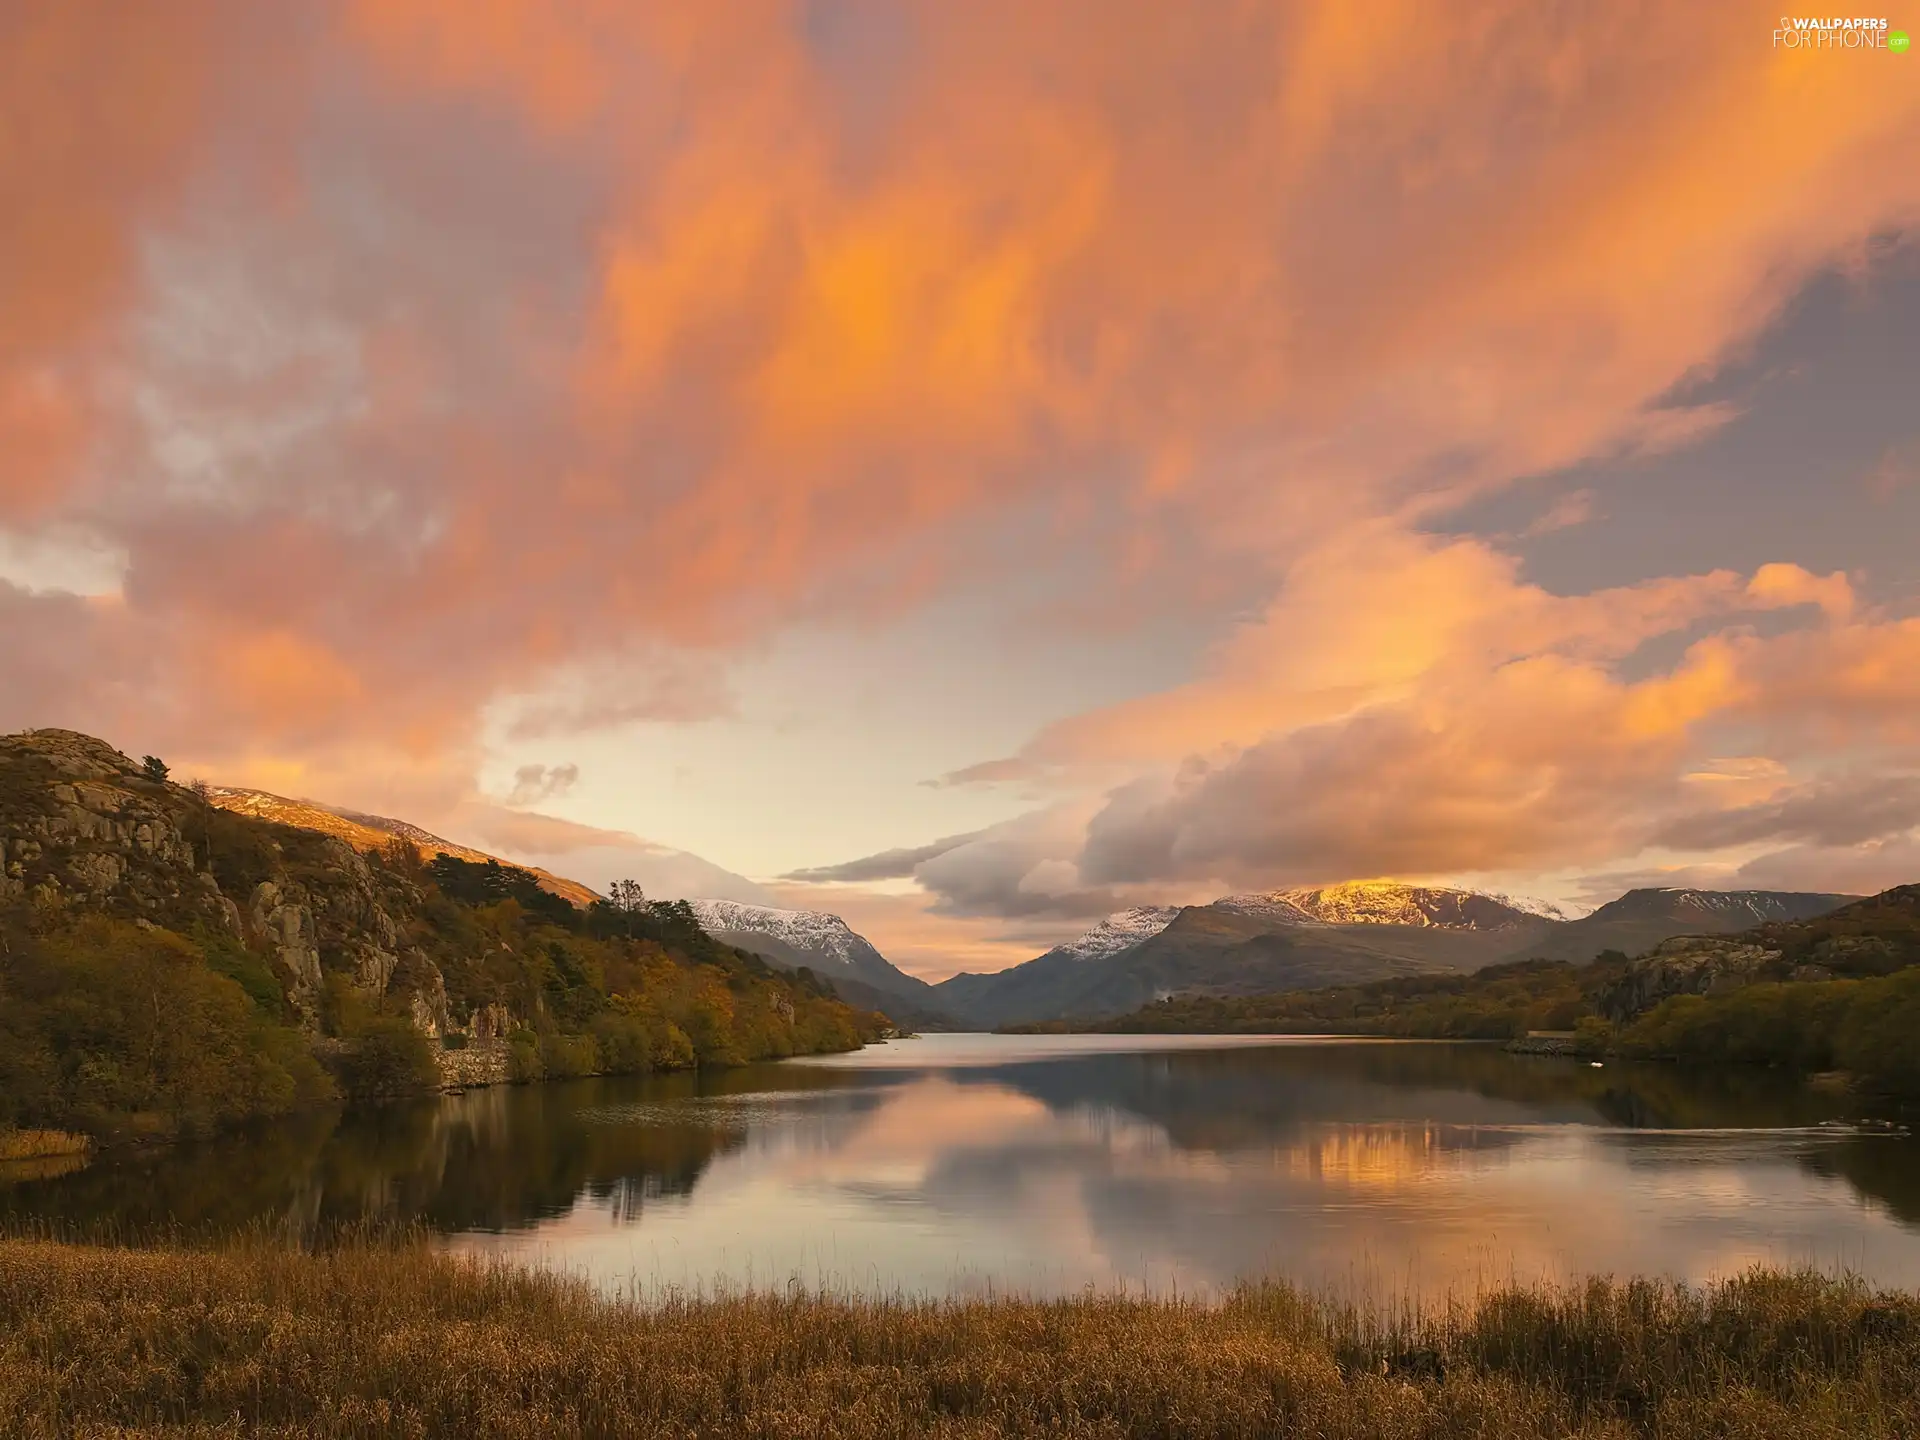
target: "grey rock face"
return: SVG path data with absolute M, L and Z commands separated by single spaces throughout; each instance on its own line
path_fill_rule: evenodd
M 1783 951 L 1731 938 L 1688 936 L 1665 941 L 1639 960 L 1600 999 L 1599 1008 L 1607 1018 L 1622 1023 L 1677 995 L 1720 995 L 1777 975 Z

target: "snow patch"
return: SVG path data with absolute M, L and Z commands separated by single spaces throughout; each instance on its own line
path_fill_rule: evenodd
M 1079 937 L 1058 947 L 1051 953 L 1078 961 L 1092 961 L 1106 958 L 1132 948 L 1162 932 L 1179 913 L 1179 907 L 1161 906 L 1157 907 L 1136 907 L 1110 915 Z

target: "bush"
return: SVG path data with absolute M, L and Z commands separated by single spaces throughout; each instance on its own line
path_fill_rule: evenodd
M 1868 1088 L 1903 1097 L 1920 1097 L 1920 967 L 1885 979 L 1859 983 L 1858 992 L 1838 1028 L 1836 1048 L 1838 1063 L 1844 1068 L 1854 1072 Z
M 600 1067 L 594 1040 L 588 1036 L 547 1035 L 540 1040 L 538 1049 L 542 1074 L 549 1079 L 582 1077 L 596 1073 Z
M 384 1016 L 369 1022 L 350 1042 L 339 1063 L 341 1087 L 350 1099 L 361 1103 L 421 1094 L 439 1088 L 440 1074 L 427 1038 L 410 1021 Z
M 654 1049 L 647 1024 L 639 1017 L 607 1012 L 594 1020 L 592 1031 L 601 1069 L 610 1074 L 641 1073 L 652 1068 Z
M 517 1084 L 543 1079 L 544 1073 L 537 1036 L 525 1029 L 516 1031 L 509 1037 L 508 1070 L 509 1079 Z
M 211 969 L 201 948 L 180 934 L 94 915 L 10 943 L 0 955 L 0 1124 L 88 1130 L 96 1133 L 194 1131 L 256 1115 L 275 1115 L 331 1095 L 333 1089 L 300 1035 L 267 1017 L 239 984 Z

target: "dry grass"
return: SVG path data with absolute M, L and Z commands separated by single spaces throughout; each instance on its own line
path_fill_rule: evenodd
M 1249 1287 L 1222 1306 L 1100 1298 L 1051 1302 L 927 1303 L 791 1296 L 671 1302 L 641 1309 L 604 1300 L 569 1279 L 447 1260 L 419 1247 L 350 1247 L 310 1255 L 253 1243 L 215 1252 L 131 1249 L 0 1239 L 0 1433 L 9 1436 L 998 1436 L 1629 1437 L 1852 1437 L 1920 1435 L 1920 1302 L 1810 1275 L 1755 1274 L 1705 1292 L 1649 1283 L 1501 1293 L 1439 1314 L 1369 1314 L 1323 1304 L 1282 1286 Z
M 0 1129 L 0 1162 L 82 1156 L 90 1149 L 91 1141 L 86 1135 L 58 1130 L 34 1129 Z

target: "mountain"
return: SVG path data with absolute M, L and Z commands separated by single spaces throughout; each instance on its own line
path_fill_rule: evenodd
M 1376 924 L 1418 928 L 1491 931 L 1525 922 L 1528 917 L 1567 920 L 1568 911 L 1554 903 L 1465 890 L 1411 886 L 1390 882 L 1350 882 L 1337 885 L 1228 896 L 1214 902 L 1212 907 L 1289 923 L 1339 925 Z
M 1584 963 L 1611 949 L 1635 957 L 1676 936 L 1730 934 L 1764 924 L 1808 920 L 1860 899 L 1856 896 L 1823 893 L 1646 888 L 1632 890 L 1586 915 L 1514 949 L 1505 959 L 1547 958 Z
M 291 799 L 263 791 L 238 787 L 209 786 L 206 793 L 208 801 L 220 809 L 258 819 L 334 835 L 363 853 L 377 851 L 396 835 L 411 841 L 427 860 L 442 854 L 480 865 L 491 860 L 531 874 L 542 889 L 584 908 L 600 897 L 584 885 L 535 867 L 520 865 L 444 839 L 408 822 L 349 810 L 306 799 Z
M 1119 1014 L 1173 993 L 1245 994 L 1371 981 L 1405 975 L 1475 969 L 1551 930 L 1559 922 L 1509 901 L 1474 892 L 1380 882 L 1357 882 L 1345 885 L 1230 896 L 1208 905 L 1180 908 L 1161 924 L 1162 911 L 1121 912 L 1075 941 L 996 975 L 959 974 L 933 988 L 938 1000 L 972 1023 L 994 1026 L 1063 1018 L 1084 1019 Z M 1119 943 L 1134 930 L 1147 932 L 1136 944 Z
M 824 912 L 784 909 L 725 900 L 705 899 L 687 902 L 702 929 L 718 941 L 759 955 L 766 961 L 792 970 L 806 965 L 850 1001 L 882 1008 L 895 1020 L 922 1028 L 950 1027 L 954 1020 L 928 983 L 899 970 L 839 916 Z
M 1048 953 L 1069 960 L 1080 962 L 1102 959 L 1137 945 L 1166 929 L 1180 913 L 1180 907 L 1136 907 L 1110 915 L 1084 934 Z
M 1494 963 L 1538 957 L 1587 961 L 1609 948 L 1635 955 L 1679 934 L 1726 934 L 1759 924 L 1807 919 L 1846 903 L 1852 896 L 1780 892 L 1636 890 L 1585 916 L 1550 902 L 1465 890 L 1384 882 L 1355 883 L 1237 895 L 1175 911 L 1132 911 L 1108 918 L 1079 939 L 996 975 L 961 974 L 933 987 L 938 1001 L 970 1023 L 989 1026 L 1119 1015 L 1174 994 L 1236 996 L 1371 982 L 1421 974 L 1469 973 Z

